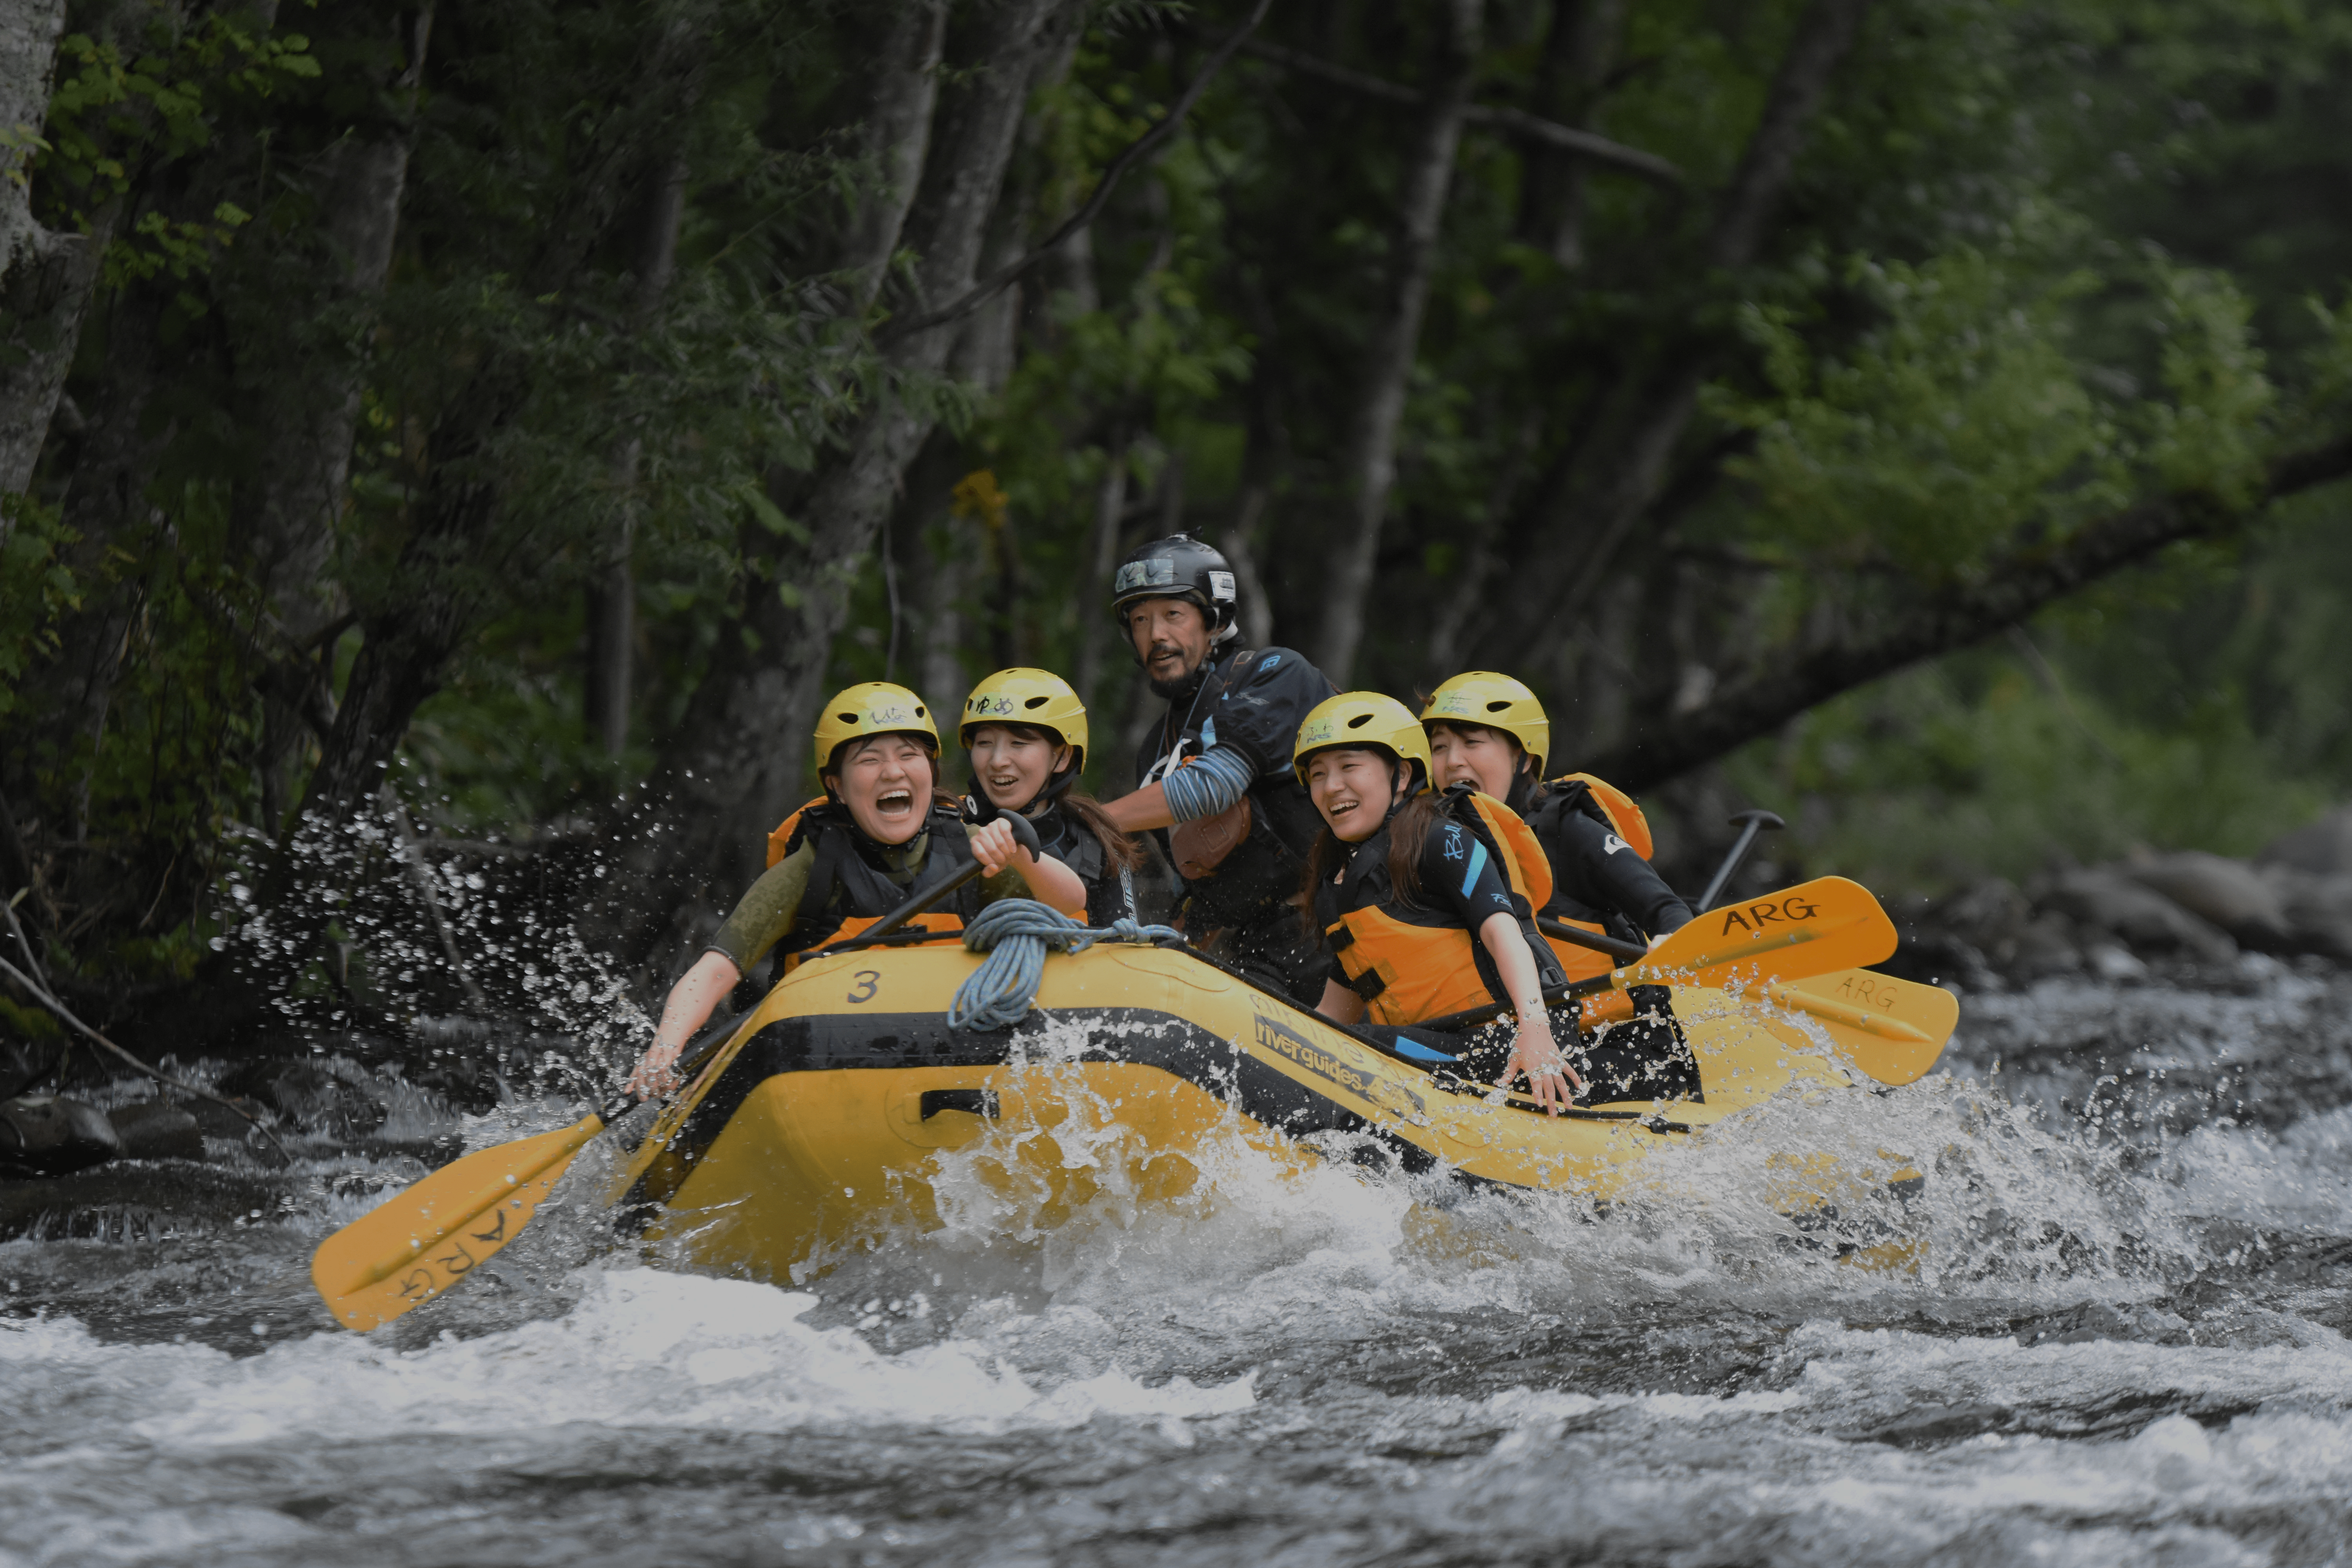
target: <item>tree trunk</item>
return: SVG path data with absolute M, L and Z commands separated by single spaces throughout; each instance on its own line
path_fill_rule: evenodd
M 405 27 L 396 16 L 391 24 L 406 57 L 402 75 L 382 87 L 388 99 L 380 123 L 357 128 L 319 159 L 312 183 L 332 285 L 321 309 L 348 314 L 347 329 L 333 353 L 273 357 L 269 443 L 260 458 L 250 525 L 254 568 L 285 645 L 277 654 L 282 672 L 265 697 L 263 747 L 256 763 L 262 781 L 264 817 L 274 833 L 294 796 L 299 750 L 315 714 L 331 711 L 332 631 L 346 614 L 345 596 L 331 568 L 345 501 L 373 321 L 390 271 L 413 141 L 415 108 L 433 15 L 428 7 Z M 273 320 L 256 328 L 266 338 L 279 325 Z M 284 364 L 289 357 L 301 368 L 289 376 Z
M 862 121 L 860 141 L 877 184 L 856 199 L 844 243 L 842 268 L 853 276 L 853 311 L 863 312 L 879 290 L 918 188 L 926 160 L 947 31 L 947 0 L 898 0 L 890 6 Z
M 809 793 L 808 730 L 826 682 L 832 643 L 845 620 L 849 594 L 912 459 L 931 432 L 932 420 L 893 398 L 879 403 L 848 433 L 844 450 L 819 472 L 799 513 L 810 521 L 809 541 L 753 584 L 744 618 L 760 652 L 718 661 L 694 702 L 690 748 L 683 749 L 659 858 L 687 886 L 742 885 L 757 870 L 766 832 Z M 1009 0 L 971 18 L 968 37 L 950 39 L 952 86 L 940 92 L 920 185 L 898 244 L 916 252 L 909 311 L 952 301 L 971 288 L 1039 55 L 1058 47 L 1061 28 L 1078 25 L 1084 7 L 1071 0 Z M 909 334 L 891 343 L 886 356 L 901 374 L 932 374 L 946 365 L 959 333 L 934 330 Z
M 2058 542 L 2021 543 L 2005 558 L 1933 587 L 1913 603 L 1886 607 L 1867 626 L 1774 656 L 1682 712 L 1654 715 L 1626 740 L 1588 761 L 1590 769 L 1629 789 L 1643 789 L 1717 758 L 1832 697 L 1926 659 L 1965 647 L 2024 621 L 2047 605 L 2185 540 L 2222 538 L 2241 531 L 2275 500 L 2352 474 L 2352 434 L 2324 446 L 2273 461 L 2263 497 L 2240 510 L 2202 493 L 2162 496 L 2077 529 Z
M 1259 563 L 1263 545 L 1260 524 L 1270 497 L 1264 483 L 1254 482 L 1244 485 L 1234 519 L 1222 532 L 1217 544 L 1234 572 L 1239 605 L 1240 636 L 1250 648 L 1262 648 L 1274 643 L 1274 613 L 1270 596 Z M 1107 573 L 1098 580 L 1108 583 Z
M 34 153 L 27 149 L 0 151 L 0 494 L 21 494 L 30 483 L 73 353 L 82 311 L 94 284 L 103 238 L 52 234 L 35 221 L 27 168 Z M 0 131 L 37 135 L 46 123 L 57 43 L 64 23 L 64 0 L 16 0 L 0 10 Z M 110 230 L 115 205 L 110 202 L 101 209 Z M 0 540 L 9 526 L 0 518 Z
M 630 726 L 635 632 L 634 542 L 635 531 L 635 487 L 642 454 L 642 442 L 634 437 L 622 440 L 613 462 L 614 489 L 621 499 L 620 518 L 604 563 L 588 587 L 586 598 L 587 659 L 583 683 L 583 717 L 588 732 L 607 755 L 618 757 L 626 748 Z M 675 272 L 677 243 L 684 212 L 688 171 L 683 156 L 673 154 L 663 169 L 648 201 L 636 261 L 635 325 L 641 332 L 658 312 Z
M 1346 687 L 1360 642 L 1386 509 L 1394 480 L 1396 439 L 1419 340 L 1435 249 L 1476 66 L 1484 0 L 1450 0 L 1447 43 L 1410 148 L 1383 298 L 1360 372 L 1341 480 L 1348 508 L 1346 526 L 1333 561 L 1330 590 L 1315 658 L 1332 681 Z
M 339 822 L 371 798 L 418 704 L 439 687 L 449 660 L 476 630 L 496 589 L 495 552 L 514 543 L 498 526 L 501 504 L 490 453 L 528 402 L 534 368 L 510 351 L 487 354 L 437 416 L 428 445 L 433 460 L 415 505 L 415 524 L 392 572 L 393 587 L 362 615 L 362 646 L 303 802 L 303 813 Z M 560 294 L 569 287 L 649 168 L 663 168 L 678 139 L 680 122 L 699 99 L 706 40 L 698 30 L 672 21 L 659 26 L 625 105 L 579 153 L 576 180 L 565 203 L 551 214 L 537 253 L 523 270 L 533 293 Z
M 1534 112 L 1542 117 L 1580 130 L 1595 130 L 1595 105 L 1620 51 L 1628 0 L 1557 0 L 1535 95 Z M 1571 151 L 1538 145 L 1529 151 L 1525 167 L 1520 229 L 1524 239 L 1542 247 L 1564 268 L 1580 267 L 1583 260 L 1583 225 L 1590 160 Z
M 1098 584 L 1107 587 L 1117 567 L 1128 489 L 1129 433 L 1123 425 L 1115 426 L 1105 443 L 1105 470 L 1097 484 L 1089 542 L 1089 569 L 1080 586 L 1084 597 L 1076 609 L 1079 618 L 1079 650 L 1074 684 L 1083 703 L 1092 708 L 1098 700 L 1105 649 L 1114 630 L 1092 592 Z

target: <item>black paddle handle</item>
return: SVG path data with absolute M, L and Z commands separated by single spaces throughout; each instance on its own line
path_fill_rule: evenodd
M 1750 809 L 1738 814 L 1727 819 L 1729 823 L 1741 827 L 1741 832 L 1696 905 L 1695 912 L 1703 914 L 1717 906 L 1717 901 L 1744 863 L 1761 831 L 1767 828 L 1780 829 L 1786 826 L 1782 818 L 1769 810 Z
M 1616 958 L 1630 961 L 1638 961 L 1647 956 L 1648 949 L 1643 945 L 1588 931 L 1547 917 L 1538 916 L 1536 923 L 1543 934 Z

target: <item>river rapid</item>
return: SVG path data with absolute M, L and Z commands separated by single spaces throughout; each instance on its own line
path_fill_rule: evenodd
M 642 1247 L 614 1249 L 582 1201 L 588 1168 L 486 1278 L 370 1338 L 331 1328 L 307 1283 L 311 1247 L 422 1168 L 410 1154 L 314 1153 L 282 1170 L 150 1167 L 113 1206 L 32 1222 L 0 1254 L 0 1564 L 1341 1563 L 2325 1563 L 2345 1554 L 2352 1503 L 2352 975 L 2252 959 L 2205 975 L 1971 994 L 1942 1070 L 1908 1088 L 1780 1102 L 1663 1157 L 1646 1190 L 1604 1214 L 1571 1195 L 1494 1196 L 1336 1164 L 1296 1172 L 1234 1135 L 1181 1204 L 1139 1205 L 1114 1182 L 1055 1224 L 982 1178 L 982 1152 L 946 1155 L 939 1179 L 946 1227 L 898 1233 L 801 1285 L 699 1276 Z M 1755 1201 L 1774 1150 L 1794 1140 L 1912 1157 L 1927 1182 L 1896 1224 L 1913 1267 L 1860 1268 Z M 576 1113 L 560 1096 L 523 1096 L 480 1120 L 411 1104 L 404 1131 L 486 1144 Z

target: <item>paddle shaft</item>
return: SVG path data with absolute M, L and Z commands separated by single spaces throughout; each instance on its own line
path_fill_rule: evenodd
M 1649 949 L 1643 944 L 1622 941 L 1539 915 L 1535 922 L 1542 934 L 1619 959 L 1636 962 L 1647 956 Z

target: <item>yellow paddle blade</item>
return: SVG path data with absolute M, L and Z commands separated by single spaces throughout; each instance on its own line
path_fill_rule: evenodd
M 1665 939 L 1643 963 L 1615 973 L 1617 986 L 1670 983 L 1717 988 L 1761 978 L 1795 979 L 1881 962 L 1894 952 L 1898 940 L 1893 924 L 1868 890 L 1843 878 L 1822 878 L 1756 899 L 1706 911 Z
M 1853 1063 L 1872 1077 L 1893 1086 L 1912 1082 L 1932 1068 L 1958 1023 L 1958 1001 L 1949 991 L 1860 969 L 1853 969 L 1762 986 L 1765 998 L 1817 1020 Z
M 364 1332 L 402 1315 L 445 1290 L 517 1237 L 579 1150 L 604 1128 L 602 1119 L 593 1114 L 577 1124 L 474 1152 L 432 1173 L 327 1238 L 314 1253 L 313 1284 L 338 1323 Z

